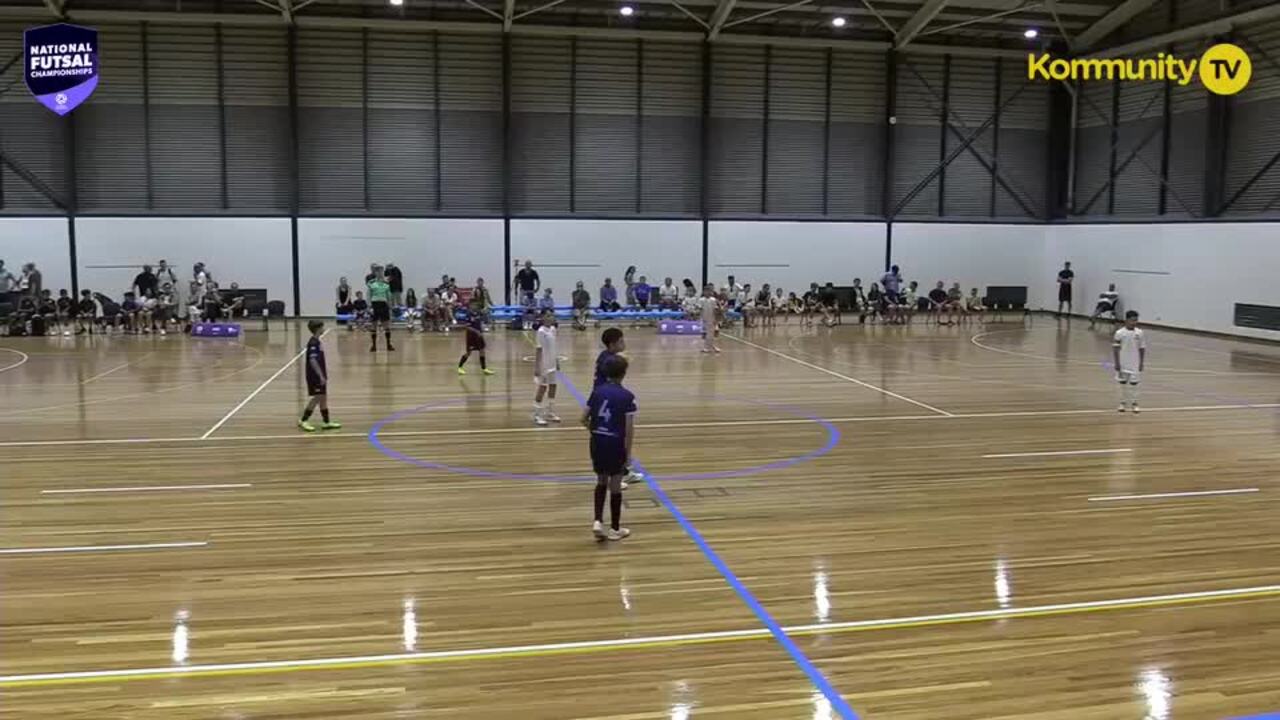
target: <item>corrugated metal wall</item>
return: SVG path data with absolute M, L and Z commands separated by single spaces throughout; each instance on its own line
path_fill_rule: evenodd
M 105 71 L 95 97 L 68 119 L 58 118 L 28 99 L 20 81 L 0 92 L 0 149 L 84 213 L 213 212 L 276 214 L 299 214 L 700 216 L 721 217 L 870 217 L 898 207 L 900 218 L 1044 218 L 1048 159 L 1050 84 L 1029 81 L 1017 59 L 899 55 L 896 59 L 896 124 L 885 123 L 889 86 L 887 54 L 852 50 L 531 36 L 510 37 L 509 118 L 504 122 L 503 37 L 362 29 L 300 29 L 295 32 L 296 86 L 290 79 L 291 32 L 278 28 L 133 23 L 99 26 Z M 1091 215 L 1197 215 L 1203 212 L 1209 103 L 1203 89 L 1148 83 L 1082 85 L 1075 159 L 1075 211 Z M 1276 209 L 1280 169 L 1269 168 L 1280 130 L 1280 22 L 1238 32 L 1239 39 L 1254 55 L 1254 82 L 1230 103 L 1225 196 L 1244 189 L 1226 212 L 1237 214 Z M 57 206 L 6 166 L 0 169 L 0 210 L 57 212 Z M 22 23 L 0 22 L 0 55 L 19 53 Z M 710 57 L 710 95 L 704 99 L 703 55 Z M 1179 11 L 1194 12 L 1204 3 L 1180 0 Z M 1178 54 L 1199 53 L 1204 43 L 1177 47 Z

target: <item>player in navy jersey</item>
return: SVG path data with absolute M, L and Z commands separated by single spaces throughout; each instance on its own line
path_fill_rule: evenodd
M 606 381 L 593 389 L 581 422 L 590 430 L 590 455 L 597 482 L 594 493 L 594 513 L 593 534 L 599 539 L 620 540 L 630 535 L 630 531 L 620 526 L 622 507 L 622 481 L 628 472 L 627 465 L 633 441 L 637 408 L 634 394 L 622 386 L 628 363 L 624 356 L 615 355 L 605 360 L 603 370 Z M 603 512 L 606 494 L 610 499 L 611 524 L 607 532 L 603 524 Z
M 342 424 L 331 421 L 327 398 L 327 383 L 328 377 L 324 349 L 320 338 L 324 325 L 322 321 L 312 320 L 307 324 L 312 336 L 307 343 L 305 351 L 305 370 L 308 393 L 310 398 L 298 423 L 299 428 L 307 432 L 314 432 L 318 428 L 308 421 L 316 407 L 320 407 L 323 423 L 320 427 L 324 429 L 340 429 Z
M 466 371 L 464 367 L 472 352 L 479 352 L 479 360 L 483 375 L 493 375 L 494 371 L 487 368 L 487 362 L 485 352 L 486 345 L 483 335 L 483 319 L 479 313 L 471 313 L 468 317 L 465 333 L 466 339 L 465 350 L 459 361 L 457 371 L 458 375 L 465 375 Z
M 604 367 L 607 360 L 622 353 L 625 348 L 625 342 L 622 330 L 615 328 L 608 328 L 602 334 L 601 339 L 605 349 L 600 352 L 596 359 L 593 383 L 593 388 L 598 387 L 606 382 Z

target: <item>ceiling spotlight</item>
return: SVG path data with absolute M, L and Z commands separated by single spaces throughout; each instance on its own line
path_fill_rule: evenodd
M 1034 28 L 1029 28 L 1023 32 L 1024 37 L 1028 39 L 1036 39 L 1039 34 L 1038 30 Z
M 620 7 L 619 12 L 622 16 L 626 17 L 630 17 L 634 15 L 635 11 L 634 7 L 630 5 L 624 5 Z
M 405 0 L 388 0 L 390 5 L 396 7 L 403 6 Z
M 839 16 L 832 18 L 831 22 L 832 26 L 837 28 L 841 28 L 845 26 L 847 22 L 846 18 Z

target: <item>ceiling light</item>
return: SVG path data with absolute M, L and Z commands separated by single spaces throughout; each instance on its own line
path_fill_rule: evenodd
M 845 26 L 847 22 L 846 18 L 839 16 L 832 18 L 831 23 L 835 28 L 841 28 Z
M 635 12 L 635 8 L 630 5 L 624 5 L 620 7 L 619 12 L 622 16 L 627 17 L 631 17 Z
M 388 0 L 390 5 L 396 7 L 403 6 L 405 0 Z
M 1025 38 L 1030 39 L 1036 39 L 1038 36 L 1038 30 L 1034 28 L 1029 28 L 1023 32 Z

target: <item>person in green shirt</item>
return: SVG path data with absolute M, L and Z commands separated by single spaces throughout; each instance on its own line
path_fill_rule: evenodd
M 372 316 L 371 333 L 371 352 L 377 352 L 377 340 L 379 327 L 383 331 L 386 342 L 386 351 L 394 351 L 391 341 L 390 320 L 391 320 L 390 309 L 391 290 L 382 266 L 374 266 L 371 273 L 373 277 L 367 281 L 367 286 Z

